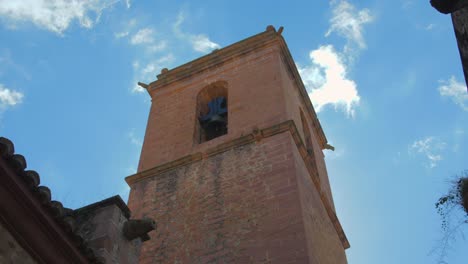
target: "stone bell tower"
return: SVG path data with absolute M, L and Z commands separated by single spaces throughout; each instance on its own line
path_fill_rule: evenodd
M 129 206 L 136 218 L 150 217 L 157 221 L 158 229 L 150 233 L 151 240 L 144 243 L 139 263 L 294 263 L 341 264 L 346 263 L 345 249 L 350 246 L 336 216 L 322 150 L 330 147 L 281 33 L 282 27 L 277 32 L 272 25 L 265 31 L 170 70 L 164 69 L 154 82 L 144 86 L 153 99 L 137 173 L 125 178 L 131 188 Z

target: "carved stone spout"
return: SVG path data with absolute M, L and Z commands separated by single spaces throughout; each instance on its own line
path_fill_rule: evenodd
M 143 240 L 141 241 L 145 241 L 150 239 L 149 235 L 147 233 L 151 231 L 156 229 L 156 223 L 153 219 L 147 218 L 143 218 L 145 219 L 135 219 L 129 220 L 124 224 L 123 229 L 123 233 L 125 237 L 129 240 L 132 240 L 139 237 Z

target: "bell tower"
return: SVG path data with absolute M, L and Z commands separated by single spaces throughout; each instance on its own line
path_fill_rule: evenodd
M 136 218 L 151 217 L 157 222 L 158 229 L 150 233 L 151 240 L 144 243 L 139 263 L 299 263 L 346 264 L 345 249 L 350 246 L 336 216 L 322 150 L 330 148 L 282 34 L 282 27 L 277 32 L 272 25 L 265 31 L 170 70 L 164 69 L 154 82 L 144 85 L 152 99 L 152 103 L 137 173 L 126 178 L 130 188 L 129 206 Z

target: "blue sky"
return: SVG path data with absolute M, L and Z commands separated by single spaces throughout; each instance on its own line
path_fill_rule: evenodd
M 171 68 L 262 31 L 270 24 L 285 27 L 283 34 L 300 71 L 328 139 L 337 148 L 334 152 L 326 151 L 326 160 L 338 215 L 351 244 L 346 253 L 350 264 L 436 263 L 438 252 L 430 254 L 442 237 L 441 222 L 433 204 L 447 191 L 449 179 L 468 167 L 468 97 L 450 18 L 435 11 L 427 1 L 394 0 L 382 1 L 221 1 L 186 2 L 176 1 L 86 1 L 44 0 L 12 1 L 0 0 L 0 133 L 15 142 L 16 150 L 27 158 L 29 168 L 39 172 L 43 183 L 52 189 L 53 197 L 73 209 L 118 193 L 127 198 L 128 188 L 123 179 L 136 170 L 150 104 L 149 96 L 135 85 L 137 81 L 151 82 L 163 67 Z M 467 242 L 458 236 L 448 252 L 447 263 L 465 263 L 468 256 Z

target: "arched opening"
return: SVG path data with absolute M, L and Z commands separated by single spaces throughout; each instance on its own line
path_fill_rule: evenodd
M 223 135 L 227 134 L 228 130 L 228 99 L 227 82 L 223 81 L 219 81 L 211 84 L 202 89 L 197 96 L 197 105 L 196 114 L 197 112 L 195 138 L 196 142 L 201 143 L 205 142 Z

